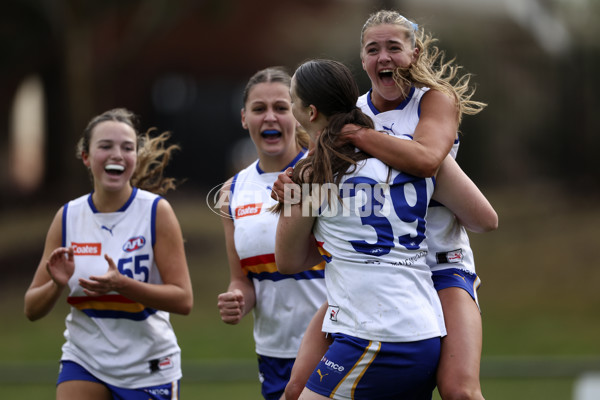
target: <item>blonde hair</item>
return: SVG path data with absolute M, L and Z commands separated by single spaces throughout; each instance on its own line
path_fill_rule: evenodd
M 150 137 L 155 128 L 151 128 L 144 134 L 139 134 L 137 127 L 138 119 L 134 113 L 124 108 L 116 108 L 107 111 L 91 119 L 84 131 L 77 145 L 77 158 L 81 157 L 82 152 L 89 153 L 90 140 L 94 129 L 103 122 L 112 121 L 123 123 L 129 126 L 134 130 L 137 140 L 137 164 L 131 179 L 131 185 L 163 196 L 168 190 L 176 188 L 175 178 L 163 177 L 164 171 L 170 160 L 172 152 L 181 148 L 177 145 L 165 145 L 171 136 L 171 132 L 165 132 L 155 137 Z
M 455 58 L 446 61 L 444 52 L 435 45 L 436 40 L 431 34 L 427 33 L 415 23 L 410 21 L 396 11 L 381 10 L 369 16 L 361 31 L 361 52 L 366 29 L 385 24 L 396 25 L 403 28 L 413 47 L 416 47 L 419 51 L 416 61 L 407 68 L 398 67 L 394 72 L 393 77 L 397 85 L 401 88 L 413 86 L 420 88 L 426 87 L 440 91 L 454 99 L 457 107 L 459 125 L 464 114 L 475 115 L 485 108 L 488 104 L 471 99 L 475 91 L 474 87 L 469 85 L 472 74 L 468 73 L 460 75 L 459 71 L 462 67 L 455 64 Z

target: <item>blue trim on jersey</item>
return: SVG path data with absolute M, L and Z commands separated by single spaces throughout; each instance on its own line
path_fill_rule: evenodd
M 66 238 L 67 234 L 66 230 L 67 224 L 67 215 L 68 207 L 69 203 L 66 203 L 63 208 L 62 223 L 62 240 L 61 238 L 62 243 L 62 247 L 66 247 Z
M 286 170 L 286 169 L 290 167 L 294 167 L 297 162 L 302 158 L 307 150 L 306 148 L 303 148 L 293 160 L 286 166 L 280 171 L 282 172 Z M 259 162 L 256 162 L 256 168 L 258 173 L 261 174 L 265 173 L 259 166 Z
M 417 108 L 417 115 L 420 120 L 421 112 L 421 105 L 424 95 L 419 99 L 419 100 Z
M 233 220 L 233 214 L 231 208 L 231 199 L 233 198 L 233 194 L 237 178 L 238 178 L 239 173 L 236 173 L 232 179 L 232 181 L 230 187 L 230 195 L 229 199 L 230 201 L 228 207 L 229 211 L 229 215 Z
M 145 308 L 144 310 L 136 313 L 126 311 L 108 310 L 88 309 L 80 310 L 90 318 L 101 318 L 120 319 L 124 319 L 136 321 L 144 321 L 149 317 L 157 312 L 157 310 L 152 308 Z
M 292 274 L 283 274 L 279 272 L 266 272 L 256 273 L 250 272 L 246 275 L 251 279 L 256 279 L 260 281 L 264 280 L 279 281 L 292 278 L 296 280 L 315 279 L 324 279 L 324 270 L 309 270 L 298 273 Z
M 156 218 L 158 202 L 162 199 L 161 195 L 154 200 L 154 201 L 152 205 L 151 212 L 151 241 L 153 249 L 156 242 Z
M 307 150 L 308 149 L 303 147 L 301 151 L 298 154 L 282 171 L 284 171 L 289 167 L 294 167 L 297 162 L 303 157 Z
M 93 190 L 88 196 L 87 201 L 89 206 L 93 213 L 98 213 L 98 211 L 95 206 L 92 199 L 92 196 L 94 192 Z
M 413 86 L 412 85 L 410 91 L 408 95 L 395 109 L 396 110 L 402 110 L 409 103 L 413 96 L 415 91 L 415 87 Z M 371 88 L 368 93 L 367 98 L 367 103 L 374 115 L 378 115 L 380 112 L 374 105 L 371 100 L 372 88 Z M 419 109 L 419 115 L 420 113 L 420 107 Z
M 139 188 L 133 187 L 132 192 L 130 196 L 124 205 L 119 209 L 115 212 L 122 212 L 126 210 L 133 201 L 137 193 L 138 189 Z M 93 202 L 92 196 L 93 196 L 94 191 L 92 191 L 88 196 L 87 201 L 93 213 L 99 213 Z
M 137 187 L 133 187 L 132 193 L 127 201 L 117 212 L 122 212 L 126 210 L 133 201 L 137 194 L 138 189 Z

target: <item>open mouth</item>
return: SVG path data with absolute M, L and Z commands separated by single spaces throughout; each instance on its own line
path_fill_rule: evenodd
M 262 137 L 270 139 L 273 138 L 277 138 L 281 137 L 281 132 L 277 130 L 266 130 L 261 133 L 261 135 Z
M 386 70 L 381 70 L 378 74 L 380 79 L 385 83 L 393 83 L 393 70 L 391 69 L 384 69 Z
M 113 175 L 120 175 L 124 172 L 125 168 L 123 165 L 113 164 L 107 164 L 104 169 L 107 173 Z

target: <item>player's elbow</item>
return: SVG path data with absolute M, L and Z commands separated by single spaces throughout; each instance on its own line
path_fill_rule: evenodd
M 475 233 L 485 233 L 493 231 L 498 228 L 498 215 L 494 210 L 490 210 L 485 216 L 485 217 L 478 220 L 476 224 L 470 224 L 472 225 L 466 228 Z
M 187 302 L 181 306 L 181 308 L 179 314 L 184 315 L 189 315 L 191 312 L 193 308 L 193 301 L 189 301 L 191 302 Z
M 495 231 L 498 227 L 498 216 L 496 212 L 492 211 L 489 216 L 487 225 L 485 227 L 485 232 Z
M 482 221 L 481 226 L 481 231 L 484 233 L 493 231 L 497 229 L 498 227 L 498 216 L 496 212 L 492 209 L 487 213 L 486 218 Z
M 414 171 L 411 173 L 416 176 L 426 178 L 434 176 L 437 172 L 443 160 L 438 158 L 432 155 L 424 154 L 423 155 L 418 163 L 413 167 Z
M 28 320 L 33 322 L 34 321 L 35 321 L 42 317 L 34 313 L 29 309 L 26 307 L 24 311 L 25 315 Z
M 32 322 L 40 319 L 44 317 L 47 313 L 47 311 L 33 307 L 31 307 L 26 304 L 24 308 L 24 313 L 27 319 Z
M 173 311 L 174 313 L 182 315 L 189 315 L 191 312 L 193 308 L 193 294 L 191 293 L 186 293 L 177 303 L 177 307 Z
M 300 271 L 301 264 L 297 258 L 292 256 L 292 255 L 285 252 L 276 250 L 275 255 L 275 260 L 278 271 L 283 274 L 292 274 Z
M 280 273 L 285 274 L 291 274 L 295 273 L 296 269 L 296 267 L 295 263 L 279 259 L 276 256 L 276 261 L 277 269 Z

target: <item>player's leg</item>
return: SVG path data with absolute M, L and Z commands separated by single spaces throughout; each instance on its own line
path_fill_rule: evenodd
M 437 386 L 442 400 L 469 399 L 483 400 L 479 378 L 482 343 L 482 325 L 480 311 L 473 297 L 461 287 L 448 287 L 438 291 L 443 309 L 447 332 L 447 336 L 442 339 L 441 353 L 437 376 Z
M 75 362 L 67 361 L 61 361 L 61 366 L 57 383 L 56 394 L 56 400 L 84 399 L 97 400 L 111 400 L 112 396 L 110 390 L 100 381 L 92 375 L 84 368 Z
M 307 388 L 304 388 L 299 397 L 298 400 L 320 400 L 329 399 L 329 397 L 316 393 Z
M 292 370 L 290 379 L 285 389 L 285 396 L 281 399 L 290 400 L 297 400 L 302 392 L 307 381 L 310 376 L 331 344 L 331 340 L 327 338 L 321 329 L 325 313 L 327 309 L 327 303 L 324 303 L 315 314 L 308 326 L 304 335 L 295 361 Z
M 56 399 L 59 400 L 85 399 L 94 400 L 111 400 L 112 396 L 107 387 L 100 383 L 88 381 L 76 380 L 62 382 L 58 385 L 56 391 Z

